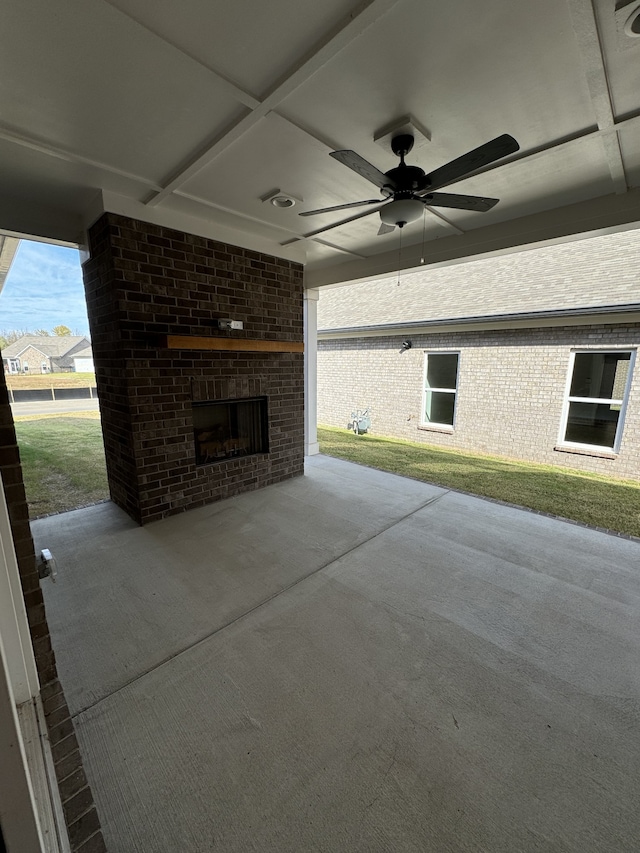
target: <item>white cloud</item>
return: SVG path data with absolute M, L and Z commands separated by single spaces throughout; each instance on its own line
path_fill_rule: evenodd
M 0 296 L 0 330 L 44 328 L 50 330 L 55 326 L 62 324 L 82 334 L 88 334 L 88 322 L 82 275 L 78 250 L 30 241 L 22 241 Z

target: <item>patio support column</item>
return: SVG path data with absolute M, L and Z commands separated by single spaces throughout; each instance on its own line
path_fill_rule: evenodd
M 304 374 L 305 396 L 304 418 L 305 450 L 305 456 L 319 454 L 319 447 L 317 439 L 317 303 L 319 296 L 319 289 L 306 289 L 304 293 Z

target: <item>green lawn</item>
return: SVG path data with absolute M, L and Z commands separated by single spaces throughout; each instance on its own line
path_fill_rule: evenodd
M 319 428 L 318 433 L 322 453 L 445 487 L 466 491 L 640 537 L 640 485 L 636 481 L 620 480 L 536 464 L 448 450 L 370 435 L 357 436 L 345 429 Z M 16 426 L 31 518 L 89 505 L 108 497 L 103 445 L 98 412 L 53 417 L 41 416 L 18 418 Z
M 492 498 L 640 537 L 640 484 L 635 481 L 615 479 L 543 465 L 443 449 L 425 445 L 370 435 L 357 436 L 344 429 L 323 427 L 317 430 L 322 453 L 434 484 Z
M 109 498 L 102 435 L 98 413 L 74 414 L 74 416 L 38 417 L 23 417 L 16 420 L 16 430 L 23 470 L 27 499 L 31 518 L 69 510 Z

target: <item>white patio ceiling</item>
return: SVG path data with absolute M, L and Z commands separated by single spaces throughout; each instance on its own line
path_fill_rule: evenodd
M 377 188 L 327 155 L 333 149 L 352 148 L 384 172 L 398 163 L 393 154 L 374 142 L 374 133 L 394 120 L 409 114 L 431 133 L 431 142 L 411 152 L 407 161 L 430 170 L 505 132 L 520 142 L 520 152 L 455 185 L 451 191 L 499 197 L 501 202 L 487 214 L 440 209 L 404 229 L 401 266 L 440 262 L 573 233 L 629 226 L 640 221 L 640 39 L 625 34 L 624 26 L 640 1 L 582 0 L 387 0 L 288 0 L 216 2 L 209 0 L 24 0 L 6 5 L 0 29 L 0 231 L 32 234 L 65 241 L 79 241 L 83 227 L 104 208 L 304 262 L 309 286 L 387 272 L 398 266 L 399 232 L 377 237 L 378 213 L 306 240 L 303 235 L 352 213 L 299 217 L 299 211 L 376 197 Z M 260 198 L 277 188 L 301 200 L 294 208 L 279 210 Z

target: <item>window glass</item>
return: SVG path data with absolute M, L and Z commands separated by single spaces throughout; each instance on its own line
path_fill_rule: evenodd
M 455 390 L 457 377 L 458 354 L 455 353 L 451 354 L 429 354 L 427 364 L 427 377 L 426 388 L 437 388 Z
M 613 448 L 615 440 L 619 414 L 619 406 L 616 408 L 610 404 L 594 403 L 570 402 L 565 440 L 576 443 L 593 445 Z
M 629 375 L 633 361 L 631 352 L 593 352 L 575 352 L 568 400 L 566 407 L 566 421 L 563 429 L 564 441 L 576 444 L 616 450 L 620 443 L 622 426 L 621 418 L 624 410 Z
M 630 353 L 613 353 L 591 352 L 589 353 L 576 353 L 570 393 L 571 397 L 610 399 L 614 398 L 621 399 L 624 395 L 630 361 Z
M 455 402 L 455 393 L 427 391 L 426 398 L 426 422 L 449 425 L 453 425 Z
M 454 422 L 459 353 L 428 353 L 426 357 L 423 420 L 424 424 L 431 424 L 453 426 Z

